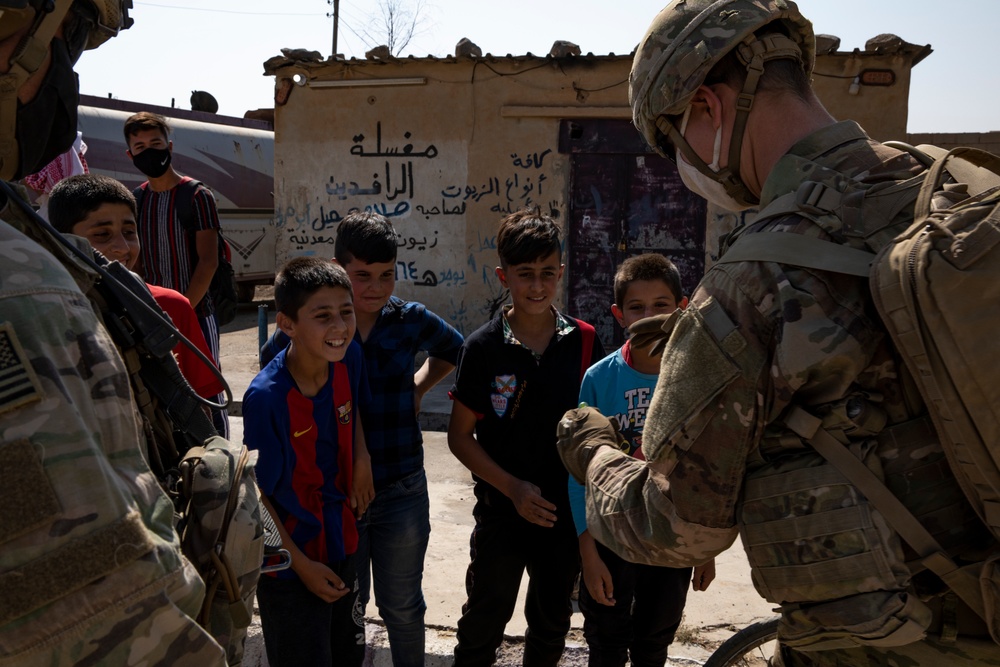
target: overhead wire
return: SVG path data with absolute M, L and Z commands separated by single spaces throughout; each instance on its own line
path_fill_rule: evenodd
M 146 2 L 143 0 L 136 0 L 135 4 L 139 6 L 147 6 L 160 8 L 219 13 L 246 15 L 271 16 L 315 16 L 315 13 L 298 13 L 276 12 L 258 12 L 239 10 L 234 10 L 218 9 L 203 7 L 196 7 L 162 4 L 150 2 Z

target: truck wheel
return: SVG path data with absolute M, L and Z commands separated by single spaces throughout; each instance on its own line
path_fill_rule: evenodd
M 248 303 L 254 301 L 256 284 L 252 282 L 238 282 L 238 298 L 241 303 Z

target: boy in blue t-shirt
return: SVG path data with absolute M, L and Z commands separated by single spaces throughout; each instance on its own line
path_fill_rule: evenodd
M 584 586 L 580 586 L 579 605 L 584 617 L 584 634 L 589 645 L 589 667 L 623 667 L 629 659 L 636 667 L 662 667 L 666 661 L 668 648 L 680 623 L 690 579 L 695 590 L 705 590 L 715 577 L 714 560 L 693 569 L 660 567 L 627 562 L 595 540 L 586 528 L 585 489 L 570 476 L 569 489 L 573 518 L 577 528 Z M 648 349 L 633 348 L 627 340 L 623 346 L 587 370 L 580 390 L 580 401 L 597 409 L 615 423 L 627 442 L 628 453 L 641 458 L 642 433 L 646 414 L 658 377 L 661 355 L 650 355 Z M 646 254 L 626 259 L 615 274 L 612 313 L 619 324 L 626 328 L 644 318 L 670 313 L 686 306 L 687 299 L 682 297 L 679 272 L 672 262 L 658 254 Z
M 359 594 L 353 556 L 358 544 L 355 517 L 362 514 L 374 495 L 368 454 L 358 411 L 369 399 L 363 379 L 363 362 L 360 348 L 352 342 L 356 326 L 351 284 L 345 270 L 326 260 L 302 257 L 289 261 L 276 276 L 275 287 L 278 326 L 291 340 L 255 378 L 244 396 L 244 443 L 259 454 L 256 473 L 263 501 L 291 555 L 291 569 L 261 577 L 257 594 L 268 661 L 272 667 L 342 664 L 362 665 L 365 649 L 363 617 L 353 613 Z
M 394 667 L 422 667 L 425 659 L 425 602 L 422 591 L 422 573 L 430 534 L 429 499 L 423 454 L 423 441 L 418 419 L 422 397 L 453 370 L 463 340 L 461 334 L 423 304 L 394 297 L 398 234 L 384 216 L 371 212 L 358 212 L 347 215 L 337 228 L 334 252 L 336 262 L 346 270 L 353 288 L 357 329 L 355 339 L 363 352 L 371 401 L 366 410 L 366 440 L 376 492 L 366 514 L 358 520 L 359 541 L 356 562 L 361 590 L 361 614 L 367 605 L 371 572 L 376 602 L 386 627 Z M 263 360 L 288 343 L 286 337 L 278 330 L 260 352 Z M 428 356 L 417 370 L 415 366 L 417 356 L 424 351 Z

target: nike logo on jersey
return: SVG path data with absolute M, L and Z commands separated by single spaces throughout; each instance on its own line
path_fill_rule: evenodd
M 311 425 L 310 427 L 302 431 L 297 431 L 293 433 L 293 437 L 298 438 L 312 430 L 313 426 Z

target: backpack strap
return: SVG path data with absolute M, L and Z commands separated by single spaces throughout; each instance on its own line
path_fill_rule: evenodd
M 134 188 L 132 192 L 136 202 L 136 215 L 138 216 L 142 210 L 142 206 L 146 192 L 146 188 L 148 185 L 148 181 Z
M 193 235 L 197 231 L 194 214 L 194 197 L 198 188 L 203 183 L 195 179 L 191 179 L 186 181 L 182 181 L 177 187 L 177 192 L 175 203 L 178 219 L 183 228 Z
M 588 323 L 581 320 L 577 320 L 582 336 L 581 368 L 580 377 L 581 382 L 590 364 L 593 354 L 593 346 L 596 336 L 596 332 L 594 327 Z
M 790 232 L 762 232 L 741 235 L 717 262 L 717 264 L 751 261 L 766 261 L 864 277 L 869 277 L 871 265 L 877 255 L 868 251 L 857 249 L 834 242 Z
M 967 184 L 970 195 L 975 196 L 1000 186 L 1000 157 L 979 149 L 968 147 L 956 147 L 935 161 L 928 173 L 918 196 L 915 211 L 915 220 L 922 221 L 930 214 L 933 195 L 941 186 L 947 172 L 958 182 Z
M 985 607 L 977 573 L 958 566 L 945 551 L 937 541 L 896 496 L 853 454 L 821 426 L 822 420 L 797 406 L 792 405 L 785 420 L 786 426 L 804 439 L 819 453 L 864 494 L 871 505 L 880 512 L 901 537 L 911 546 L 918 555 L 922 564 L 937 575 L 974 611 L 982 618 L 986 619 Z

